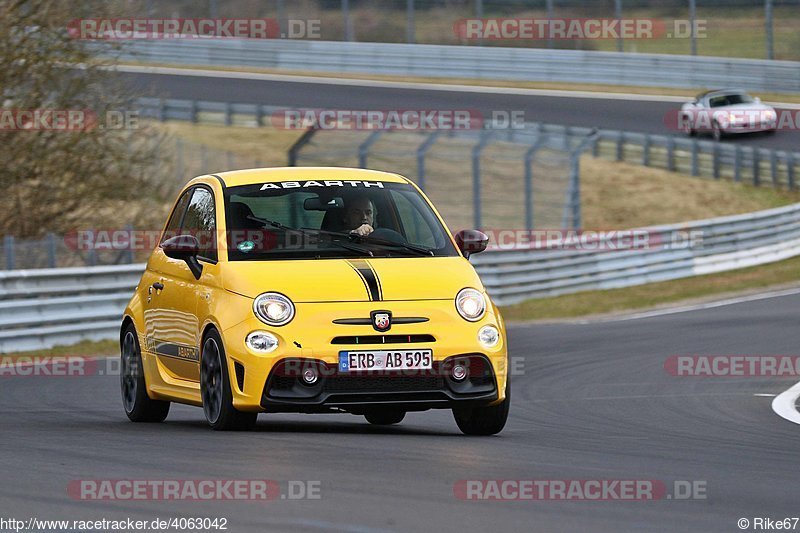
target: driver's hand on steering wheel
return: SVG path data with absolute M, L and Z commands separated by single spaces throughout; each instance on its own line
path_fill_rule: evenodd
M 366 236 L 373 232 L 373 227 L 368 224 L 363 224 L 349 233 L 354 234 L 360 236 Z

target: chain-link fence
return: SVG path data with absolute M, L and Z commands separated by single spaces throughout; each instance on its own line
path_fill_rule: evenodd
M 452 231 L 468 228 L 511 228 L 518 229 L 580 227 L 579 173 L 578 158 L 587 145 L 582 138 L 528 130 L 487 130 L 420 132 L 384 130 L 369 132 L 335 131 L 319 131 L 307 141 L 295 157 L 297 165 L 306 166 L 328 165 L 351 166 L 396 172 L 412 179 L 426 192 Z
M 140 0 L 124 4 L 125 10 L 137 16 L 172 17 L 270 18 L 278 20 L 284 37 L 343 41 L 516 46 L 679 54 L 800 60 L 800 35 L 796 30 L 800 17 L 800 0 L 601 0 L 593 2 L 578 0 L 278 0 L 267 2 L 256 0 Z M 503 38 L 466 39 L 457 30 L 459 20 L 482 19 L 653 19 L 661 30 L 649 38 L 616 39 L 608 34 L 598 38 L 578 35 L 567 38 L 530 38 L 507 36 Z M 694 40 L 688 28 L 696 27 Z
M 418 132 L 384 130 L 376 131 L 318 131 L 293 155 L 286 156 L 299 166 L 339 166 L 362 167 L 397 172 L 412 179 L 422 187 L 453 231 L 467 228 L 516 229 L 579 227 L 581 223 L 578 162 L 580 154 L 589 147 L 588 138 L 525 129 L 511 130 L 486 130 Z M 161 227 L 143 228 L 132 220 L 120 226 L 121 221 L 110 222 L 108 228 L 77 229 L 64 235 L 47 234 L 43 239 L 24 240 L 4 235 L 0 249 L 0 267 L 7 270 L 121 264 L 145 261 L 151 250 L 145 245 Z M 188 179 L 198 175 L 263 166 L 256 158 L 174 138 L 162 143 L 163 160 L 158 170 L 161 193 L 171 201 Z

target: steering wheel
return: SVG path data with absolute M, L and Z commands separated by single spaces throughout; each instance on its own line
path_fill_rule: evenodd
M 387 228 L 376 228 L 373 232 L 366 236 L 367 240 L 371 237 L 382 240 L 403 244 L 407 244 L 407 239 L 400 233 L 394 230 Z

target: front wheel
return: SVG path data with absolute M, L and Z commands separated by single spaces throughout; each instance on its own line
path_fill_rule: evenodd
M 459 408 L 453 409 L 454 418 L 460 430 L 467 435 L 478 435 L 483 436 L 497 434 L 504 428 L 508 417 L 511 398 L 510 385 L 510 378 L 507 378 L 505 398 L 503 402 L 497 405 L 491 406 L 467 408 Z
M 206 337 L 202 347 L 200 375 L 200 385 L 203 408 L 206 420 L 213 429 L 222 431 L 241 430 L 249 430 L 254 427 L 258 413 L 240 412 L 233 406 L 231 385 L 222 340 L 216 330 L 212 330 Z
M 712 125 L 712 134 L 713 140 L 717 142 L 721 141 L 723 134 L 722 130 L 718 123 L 715 121 Z
M 171 406 L 169 402 L 150 399 L 147 395 L 140 347 L 134 326 L 130 323 L 124 332 L 121 344 L 121 362 L 120 381 L 123 404 L 127 417 L 134 422 L 163 422 L 167 417 Z

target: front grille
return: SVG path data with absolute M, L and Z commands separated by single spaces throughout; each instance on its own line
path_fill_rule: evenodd
M 390 334 L 392 335 L 371 335 L 349 336 L 338 336 L 333 338 L 330 344 L 339 345 L 368 344 L 398 344 L 421 343 L 435 343 L 435 338 L 431 335 L 426 334 L 406 335 Z
M 439 376 L 394 376 L 390 375 L 378 376 L 346 376 L 338 375 L 327 378 L 323 385 L 323 391 L 328 392 L 416 392 L 440 390 L 444 387 L 444 379 Z

